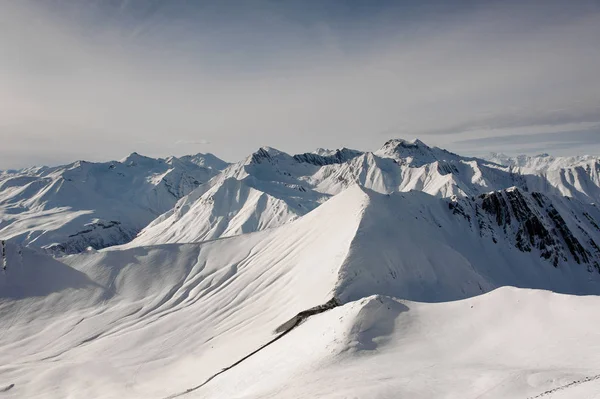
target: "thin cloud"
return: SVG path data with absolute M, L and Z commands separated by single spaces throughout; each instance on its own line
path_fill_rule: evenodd
M 499 135 L 487 137 L 459 140 L 454 143 L 454 145 L 472 153 L 483 154 L 493 151 L 514 154 L 519 154 L 526 153 L 530 154 L 545 153 L 552 153 L 556 155 L 567 155 L 579 152 L 579 150 L 585 150 L 584 153 L 592 155 L 600 155 L 600 122 L 584 129 L 576 130 L 562 130 L 554 132 L 542 132 L 535 134 L 521 134 Z
M 456 134 L 472 131 L 510 129 L 523 129 L 541 127 L 545 129 L 563 126 L 573 124 L 593 125 L 600 124 L 600 106 L 590 106 L 586 104 L 574 104 L 570 107 L 561 109 L 521 109 L 508 113 L 484 116 L 456 125 L 451 125 L 447 126 L 442 129 L 425 131 L 419 132 L 419 134 L 426 135 L 433 135 Z

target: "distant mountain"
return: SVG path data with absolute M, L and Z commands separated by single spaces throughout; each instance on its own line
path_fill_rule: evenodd
M 508 167 L 511 172 L 524 176 L 528 188 L 535 191 L 553 191 L 557 194 L 580 199 L 584 201 L 600 203 L 600 157 L 594 156 L 555 157 L 547 154 L 532 156 L 523 155 L 515 157 L 509 157 L 502 154 L 493 153 L 486 158 L 491 161 Z
M 579 167 L 585 167 L 592 164 L 600 162 L 600 157 L 588 155 L 565 157 L 557 157 L 547 154 L 541 154 L 532 156 L 526 155 L 510 156 L 500 153 L 490 153 L 485 159 L 502 165 L 516 167 L 536 171 L 552 170 Z
M 312 210 L 328 199 L 330 194 L 317 192 L 302 177 L 315 172 L 320 167 L 311 163 L 300 161 L 289 155 L 265 146 L 245 159 L 226 168 L 220 174 L 179 201 L 174 208 L 162 215 L 145 228 L 129 247 L 159 243 L 186 242 L 202 241 L 257 231 L 279 226 L 290 222 Z M 312 154 L 320 163 L 324 161 L 322 156 Z
M 391 139 L 375 152 L 365 152 L 344 148 L 336 150 L 318 149 L 314 152 L 293 155 L 268 147 L 262 147 L 239 162 L 230 165 L 211 154 L 199 154 L 177 158 L 153 159 L 135 153 L 118 162 L 100 163 L 79 162 L 55 168 L 32 168 L 0 174 L 0 235 L 13 241 L 59 253 L 79 252 L 90 246 L 97 248 L 123 244 L 132 246 L 204 241 L 274 228 L 288 223 L 311 211 L 342 191 L 356 184 L 382 194 L 415 190 L 441 198 L 471 198 L 516 187 L 523 193 L 538 193 L 552 197 L 566 196 L 584 203 L 600 202 L 600 161 L 590 156 L 564 158 L 547 156 L 509 158 L 499 153 L 484 159 L 463 156 L 414 140 Z
M 226 168 L 230 164 L 210 153 L 199 153 L 195 155 L 187 155 L 178 158 L 184 162 L 190 162 L 197 165 L 207 169 L 213 170 L 218 172 Z
M 555 178 L 554 173 L 575 175 L 567 168 L 549 172 L 544 169 L 522 169 L 479 158 L 464 157 L 436 147 L 430 147 L 418 140 L 410 141 L 396 139 L 388 141 L 376 152 L 363 152 L 349 149 L 331 150 L 319 149 L 312 153 L 293 155 L 268 147 L 263 147 L 243 160 L 230 166 L 212 180 L 180 200 L 178 204 L 146 227 L 129 246 L 182 242 L 193 242 L 231 236 L 276 227 L 289 222 L 307 213 L 338 193 L 355 184 L 384 194 L 417 190 L 442 198 L 457 197 L 474 197 L 494 191 L 517 187 L 524 192 L 533 191 L 549 195 L 567 195 L 585 203 L 600 201 L 600 181 L 598 177 L 598 167 L 574 170 L 586 184 L 574 187 L 573 178 Z
M 98 249 L 127 242 L 156 217 L 172 208 L 177 201 L 217 174 L 226 164 L 211 155 L 199 155 L 181 158 L 154 159 L 134 153 L 119 161 L 96 163 L 81 161 L 59 167 L 38 167 L 0 173 L 0 237 L 20 244 L 41 248 L 53 253 L 70 253 L 79 252 L 90 246 Z

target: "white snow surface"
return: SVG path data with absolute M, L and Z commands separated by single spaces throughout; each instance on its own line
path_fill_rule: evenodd
M 276 227 L 289 222 L 317 207 L 328 199 L 355 184 L 384 194 L 416 190 L 439 197 L 448 198 L 453 196 L 468 197 L 517 186 L 524 190 L 571 197 L 587 203 L 600 201 L 600 163 L 574 167 L 568 162 L 563 169 L 555 163 L 551 171 L 537 163 L 525 169 L 476 158 L 463 157 L 436 147 L 430 147 L 419 140 L 408 141 L 396 139 L 387 141 L 378 151 L 364 153 L 350 149 L 330 150 L 318 149 L 314 153 L 300 154 L 293 156 L 269 147 L 263 147 L 245 159 L 227 168 L 212 180 L 180 200 L 177 205 L 150 224 L 129 246 L 202 241 Z
M 156 217 L 172 208 L 178 200 L 217 174 L 224 163 L 211 155 L 199 154 L 193 157 L 181 158 L 153 159 L 134 153 L 119 162 L 95 163 L 80 161 L 65 166 L 32 168 L 0 174 L 0 238 L 54 252 L 79 252 L 89 246 L 99 248 L 127 242 Z M 201 166 L 202 161 L 209 166 Z
M 0 398 L 307 398 L 600 398 L 600 217 L 597 161 L 586 158 L 555 161 L 466 158 L 418 141 L 390 140 L 378 151 L 322 150 L 293 156 L 266 146 L 232 166 L 206 155 L 157 160 L 134 154 L 119 162 L 99 164 L 80 162 L 59 168 L 36 168 L 0 173 L 0 238 L 6 238 L 6 270 L 0 270 Z M 122 244 L 146 226 L 132 242 L 99 250 L 81 248 L 92 236 L 106 244 Z M 313 308 L 326 303 L 340 305 L 317 315 Z M 66 240 L 84 235 L 85 241 Z M 306 317 L 292 329 L 283 329 Z M 55 243 L 69 246 L 57 251 Z
M 193 388 L 274 338 L 276 329 L 299 312 L 337 297 L 344 305 L 312 317 L 269 346 L 187 395 L 200 398 L 399 397 L 529 397 L 576 382 L 557 393 L 576 392 L 584 397 L 595 397 L 598 381 L 591 379 L 600 373 L 600 317 L 597 311 L 600 297 L 565 294 L 600 294 L 600 274 L 570 260 L 555 267 L 534 248 L 528 253 L 511 248 L 497 231 L 496 243 L 472 228 L 467 219 L 452 212 L 447 200 L 416 191 L 386 195 L 354 185 L 294 222 L 273 229 L 195 244 L 167 244 L 126 249 L 112 248 L 55 258 L 8 243 L 8 268 L 0 277 L 0 381 L 16 385 L 2 394 L 8 398 L 45 398 L 86 397 L 111 398 L 164 398 Z M 529 289 L 552 289 L 563 294 Z M 507 284 L 523 288 L 499 288 Z
M 590 201 L 600 202 L 600 156 L 590 156 L 556 157 L 546 154 L 535 156 L 529 156 L 523 155 L 515 157 L 509 157 L 502 154 L 492 153 L 487 159 L 496 163 L 508 166 L 511 172 L 526 176 L 530 189 L 536 191 L 544 191 L 549 186 L 553 187 L 560 195 L 581 198 L 589 197 Z

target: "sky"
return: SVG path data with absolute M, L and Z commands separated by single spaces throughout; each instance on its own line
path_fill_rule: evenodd
M 600 154 L 600 0 L 489 1 L 321 0 L 290 1 L 261 0 L 233 1 L 171 0 L 0 0 L 0 169 L 46 164 L 53 165 L 81 159 L 93 161 L 119 159 L 134 151 L 153 157 L 211 152 L 229 161 L 237 161 L 265 144 L 290 153 L 311 151 L 318 147 L 375 150 L 390 138 L 413 138 L 466 155 L 482 155 L 492 152 L 565 155 Z

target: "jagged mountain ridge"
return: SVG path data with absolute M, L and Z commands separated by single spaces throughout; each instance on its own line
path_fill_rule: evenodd
M 4 200 L 4 212 L 0 226 L 2 236 L 29 245 L 48 248 L 58 252 L 78 252 L 89 246 L 98 248 L 131 242 L 130 246 L 182 242 L 193 242 L 232 236 L 275 227 L 288 223 L 309 212 L 350 186 L 357 184 L 383 194 L 419 190 L 441 198 L 478 196 L 494 191 L 516 186 L 522 190 L 552 195 L 565 195 L 586 202 L 597 202 L 600 197 L 600 164 L 591 157 L 568 158 L 569 162 L 550 157 L 540 157 L 551 162 L 532 161 L 535 157 L 500 164 L 501 156 L 491 160 L 461 156 L 436 147 L 430 147 L 421 141 L 392 139 L 375 152 L 363 152 L 346 148 L 293 155 L 268 147 L 261 148 L 241 161 L 230 165 L 209 154 L 166 159 L 145 177 L 124 185 L 115 184 L 107 173 L 98 176 L 94 193 L 91 197 L 76 189 L 56 200 L 56 196 L 70 188 L 62 186 L 57 193 L 45 188 L 64 172 L 66 182 L 85 179 L 83 169 L 96 164 L 81 162 L 60 168 L 32 168 L 16 172 L 3 172 L 0 179 L 1 195 L 10 196 L 18 192 L 17 199 Z M 120 162 L 104 164 L 100 168 L 117 168 L 131 171 L 133 167 L 151 169 L 155 167 L 150 160 L 135 153 Z M 117 197 L 139 205 L 136 209 L 125 212 L 111 197 Z M 96 197 L 109 197 L 111 211 L 98 214 L 99 209 L 108 206 L 95 204 Z M 52 236 L 63 224 L 79 228 L 68 228 L 65 235 Z M 78 198 L 77 204 L 73 204 L 72 198 Z
M 600 199 L 600 180 L 596 179 L 597 171 L 584 171 L 588 184 L 575 187 L 566 179 L 551 179 L 542 171 L 523 171 L 483 159 L 461 156 L 436 147 L 430 147 L 419 140 L 410 141 L 395 139 L 386 142 L 381 149 L 374 152 L 362 152 L 345 148 L 337 151 L 319 149 L 313 153 L 306 153 L 293 156 L 269 147 L 263 147 L 243 160 L 228 167 L 221 174 L 180 201 L 177 205 L 152 223 L 132 242 L 130 246 L 160 243 L 191 242 L 230 236 L 279 226 L 301 216 L 352 185 L 357 184 L 380 193 L 403 192 L 417 190 L 442 198 L 479 196 L 493 191 L 516 187 L 524 191 L 533 191 L 551 195 L 568 195 L 584 202 L 594 202 Z M 232 206 L 220 206 L 222 201 Z
M 155 159 L 134 153 L 119 161 L 97 163 L 78 161 L 68 165 L 53 167 L 42 167 L 3 172 L 0 176 L 0 237 L 25 245 L 41 248 L 51 252 L 62 253 L 80 252 L 89 246 L 100 248 L 128 242 L 144 227 L 155 218 L 173 207 L 177 201 L 217 174 L 223 161 L 215 162 L 215 156 L 207 157 L 204 167 L 199 165 L 203 153 L 194 157 Z

